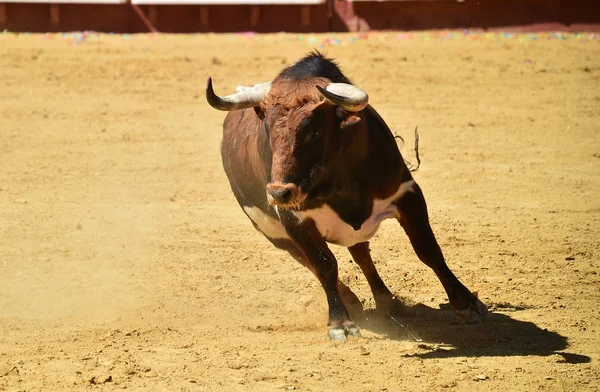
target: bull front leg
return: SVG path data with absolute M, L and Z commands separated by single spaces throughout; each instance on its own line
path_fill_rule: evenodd
M 299 217 L 290 211 L 279 211 L 280 219 L 287 233 L 304 256 L 305 264 L 317 277 L 325 292 L 329 309 L 329 337 L 333 340 L 346 340 L 348 335 L 360 337 L 360 332 L 358 328 L 351 320 L 347 309 L 342 300 L 338 286 L 338 268 L 337 261 L 313 222 L 310 218 L 302 222 Z
M 408 236 L 418 258 L 433 270 L 439 279 L 447 294 L 451 305 L 459 317 L 468 323 L 478 323 L 488 312 L 487 308 L 477 297 L 463 285 L 448 267 L 430 226 L 425 200 L 421 190 L 413 179 L 402 184 L 404 191 L 395 203 L 398 208 L 399 215 L 398 220 Z

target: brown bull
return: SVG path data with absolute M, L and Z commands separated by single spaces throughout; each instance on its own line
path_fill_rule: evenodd
M 402 158 L 392 134 L 383 120 L 368 103 L 368 94 L 351 84 L 334 62 L 317 53 L 312 53 L 278 74 L 274 81 L 249 88 L 239 86 L 237 94 L 221 97 L 215 94 L 209 77 L 206 93 L 207 101 L 216 109 L 229 111 L 225 119 L 222 148 L 223 165 L 235 197 L 256 228 L 264 234 L 274 245 L 287 251 L 316 275 L 324 289 L 329 307 L 329 336 L 336 340 L 345 340 L 347 335 L 360 336 L 359 330 L 351 320 L 340 294 L 337 261 L 326 243 L 331 243 L 347 247 L 367 278 L 378 309 L 386 312 L 398 303 L 377 272 L 370 255 L 368 242 L 384 219 L 396 218 L 405 230 L 418 257 L 435 272 L 441 282 L 456 313 L 467 322 L 476 322 L 488 312 L 486 306 L 460 282 L 448 267 L 430 226 L 424 197 Z

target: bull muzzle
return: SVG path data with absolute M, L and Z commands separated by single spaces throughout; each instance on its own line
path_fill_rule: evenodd
M 306 195 L 302 193 L 299 186 L 291 183 L 271 183 L 266 186 L 267 198 L 269 205 L 284 209 L 299 209 L 306 198 Z

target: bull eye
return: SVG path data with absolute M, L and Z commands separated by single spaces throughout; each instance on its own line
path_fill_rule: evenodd
M 320 140 L 323 134 L 323 129 L 317 129 L 307 133 L 304 139 L 305 144 L 310 144 Z

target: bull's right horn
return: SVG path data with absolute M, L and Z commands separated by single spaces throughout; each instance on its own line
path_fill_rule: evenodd
M 239 86 L 237 89 L 238 93 L 223 97 L 217 96 L 214 92 L 212 85 L 212 78 L 209 77 L 207 81 L 206 90 L 206 100 L 213 108 L 224 111 L 239 110 L 258 106 L 266 97 L 271 87 L 271 83 L 266 83 L 258 84 L 252 87 L 245 87 Z

